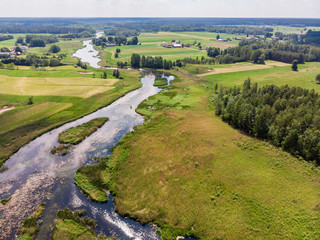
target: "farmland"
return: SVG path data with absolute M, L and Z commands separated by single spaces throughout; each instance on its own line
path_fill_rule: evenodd
M 0 146 L 1 152 L 0 156 L 1 164 L 15 151 L 35 137 L 48 130 L 58 126 L 64 123 L 80 117 L 96 110 L 111 103 L 116 99 L 128 92 L 139 87 L 140 83 L 139 79 L 140 73 L 135 70 L 121 72 L 123 79 L 119 81 L 112 76 L 112 70 L 100 70 L 92 69 L 88 70 L 89 74 L 78 73 L 80 70 L 69 66 L 61 66 L 63 67 L 51 68 L 41 70 L 29 68 L 25 68 L 18 70 L 12 70 L 0 69 L 1 80 L 0 81 L 1 88 L 0 101 L 0 105 L 10 105 L 15 107 L 15 109 L 4 112 L 0 118 L 1 125 L 0 130 Z M 109 79 L 102 79 L 101 74 L 106 71 Z M 32 104 L 27 103 L 32 95 Z M 98 78 L 93 78 L 93 73 Z
M 119 61 L 125 61 L 130 62 L 131 53 L 135 53 L 147 56 L 161 56 L 164 58 L 172 60 L 185 58 L 186 57 L 201 57 L 206 55 L 205 46 L 211 46 L 218 47 L 222 49 L 229 47 L 236 46 L 238 43 L 238 41 L 234 40 L 227 42 L 218 42 L 216 39 L 217 33 L 213 33 L 201 32 L 197 33 L 193 32 L 183 32 L 179 33 L 175 32 L 160 32 L 156 34 L 150 33 L 142 33 L 139 37 L 139 42 L 141 42 L 141 45 L 135 46 L 120 46 L 121 52 L 119 58 L 114 58 L 114 53 L 118 47 L 110 47 L 103 50 L 100 49 L 100 55 L 103 59 L 100 63 L 100 65 L 115 65 Z M 178 48 L 174 49 L 172 48 L 168 49 L 161 46 L 166 43 L 169 43 L 173 40 L 179 40 L 183 43 L 187 44 L 188 43 L 192 45 L 196 41 L 197 43 L 201 42 L 202 50 L 195 46 L 191 46 L 190 48 Z M 219 34 L 221 38 L 233 38 L 238 35 L 226 34 Z
M 278 31 L 284 34 L 305 34 L 309 29 L 320 30 L 308 24 L 295 26 L 294 20 L 289 26 L 273 25 L 271 20 L 257 19 L 268 24 L 259 26 L 241 25 L 218 26 L 217 30 L 225 33 L 210 32 L 208 22 L 192 19 L 185 25 L 169 24 L 170 20 L 152 19 L 151 23 L 140 22 L 133 26 L 134 18 L 122 23 L 119 19 L 114 23 L 93 19 L 80 26 L 92 33 L 110 31 L 114 38 L 103 37 L 92 40 L 101 60 L 99 66 L 116 66 L 120 60 L 119 69 L 90 67 L 90 56 L 96 52 L 86 48 L 80 61 L 72 56 L 87 38 L 73 38 L 79 26 L 74 18 L 70 24 L 59 18 L 57 26 L 49 25 L 50 32 L 63 31 L 70 26 L 70 39 L 59 38 L 58 42 L 30 48 L 19 57 L 24 60 L 30 54 L 41 60 L 59 59 L 57 66 L 40 63 L 12 62 L 8 58 L 0 66 L 0 162 L 0 193 L 0 222 L 10 218 L 10 223 L 18 226 L 0 227 L 0 235 L 13 236 L 24 216 L 34 208 L 36 201 L 48 201 L 47 205 L 41 207 L 41 214 L 36 218 L 31 215 L 32 226 L 23 226 L 25 237 L 61 239 L 107 239 L 115 237 L 122 239 L 149 239 L 157 233 L 165 240 L 175 240 L 182 236 L 202 239 L 320 239 L 319 159 L 312 159 L 320 142 L 320 121 L 318 108 L 320 85 L 316 78 L 320 71 L 320 49 L 313 38 L 309 39 L 312 45 L 305 45 L 302 35 L 291 41 L 272 39 L 271 35 Z M 28 34 L 12 34 L 16 38 L 0 42 L 0 47 L 12 47 L 18 37 L 24 37 Z M 166 48 L 162 46 L 175 40 L 188 45 L 181 48 Z M 302 87 L 286 90 L 271 86 L 266 93 L 260 87 L 273 84 L 279 86 Z M 258 126 L 267 133 L 261 135 L 246 130 Z M 244 40 L 239 48 L 236 38 L 248 36 L 261 38 Z M 304 146 L 304 156 L 295 149 L 302 142 L 313 147 Z M 60 46 L 61 52 L 50 54 L 49 49 L 54 45 Z M 292 71 L 292 62 L 299 56 L 298 71 Z M 70 123 L 43 136 L 36 141 L 31 140 L 66 123 Z M 300 139 L 304 130 L 314 129 L 306 138 Z M 109 108 L 85 116 L 113 103 Z M 23 28 L 40 31 L 26 25 L 17 26 Z M 124 44 L 110 48 L 118 40 Z M 163 57 L 145 59 L 141 56 Z M 221 38 L 229 41 L 217 41 L 217 35 Z M 269 138 L 271 129 L 274 142 Z M 205 47 L 215 47 L 221 50 L 209 49 Z M 43 144 L 45 137 L 51 140 Z M 9 24 L 7 29 L 15 31 Z M 11 217 L 19 214 L 20 219 Z M 287 145 L 281 144 L 285 138 Z M 30 204 L 30 209 L 22 207 Z M 272 95 L 281 96 L 280 100 Z

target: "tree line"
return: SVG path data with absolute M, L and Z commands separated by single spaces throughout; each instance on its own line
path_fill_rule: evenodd
M 279 87 L 274 85 L 266 86 L 259 88 L 257 83 L 252 84 L 249 78 L 243 83 L 242 91 L 240 87 L 228 88 L 223 88 L 220 86 L 219 93 L 215 103 L 217 115 L 222 117 L 222 119 L 237 128 L 243 130 L 252 135 L 260 138 L 269 140 L 273 144 L 281 147 L 295 156 L 300 156 L 309 161 L 316 161 L 318 165 L 320 162 L 320 96 L 313 90 L 308 90 L 298 87 L 283 86 Z
M 0 35 L 0 41 L 4 41 L 9 40 L 15 38 L 11 35 Z
M 124 36 L 116 36 L 114 37 L 110 36 L 106 38 L 104 37 L 94 38 L 92 39 L 92 43 L 97 46 L 105 46 L 103 45 L 107 43 L 113 43 L 117 45 L 117 46 L 124 45 L 137 45 L 139 41 L 138 39 L 139 38 L 135 36 L 129 40 Z
M 131 57 L 131 67 L 136 68 L 144 68 L 142 67 L 157 69 L 170 69 L 174 66 L 175 66 L 180 63 L 180 67 L 181 66 L 181 62 L 178 60 L 177 62 L 173 62 L 170 60 L 163 59 L 160 55 L 160 57 L 144 56 L 144 54 L 141 58 L 140 56 L 141 55 L 133 53 Z
M 22 58 L 18 57 L 12 58 L 8 57 L 4 58 L 1 59 L 1 62 L 5 64 L 11 64 L 18 65 L 27 66 L 44 67 L 49 66 L 53 67 L 62 65 L 61 60 L 64 56 L 65 55 L 61 55 L 58 57 L 52 57 L 50 58 L 46 56 L 43 56 L 39 57 L 38 55 L 29 53 L 26 57 L 27 58 Z

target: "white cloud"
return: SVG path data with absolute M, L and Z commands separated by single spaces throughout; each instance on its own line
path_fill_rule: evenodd
M 27 0 L 0 0 L 0 6 L 8 6 L 9 11 L 2 11 L 0 17 L 297 17 L 320 18 L 320 1 L 318 0 L 257 0 L 162 0 Z

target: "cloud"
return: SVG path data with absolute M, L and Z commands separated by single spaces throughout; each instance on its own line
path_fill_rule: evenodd
M 297 17 L 320 18 L 320 0 L 286 0 L 221 0 L 27 0 L 0 0 L 1 6 L 7 6 L 14 11 L 3 11 L 1 17 Z

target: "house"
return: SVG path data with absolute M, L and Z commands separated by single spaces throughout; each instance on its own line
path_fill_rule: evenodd
M 173 43 L 172 44 L 173 48 L 181 48 L 182 47 L 180 43 L 175 42 Z
M 105 43 L 105 47 L 115 47 L 117 45 L 114 43 L 107 43 L 109 42 Z

